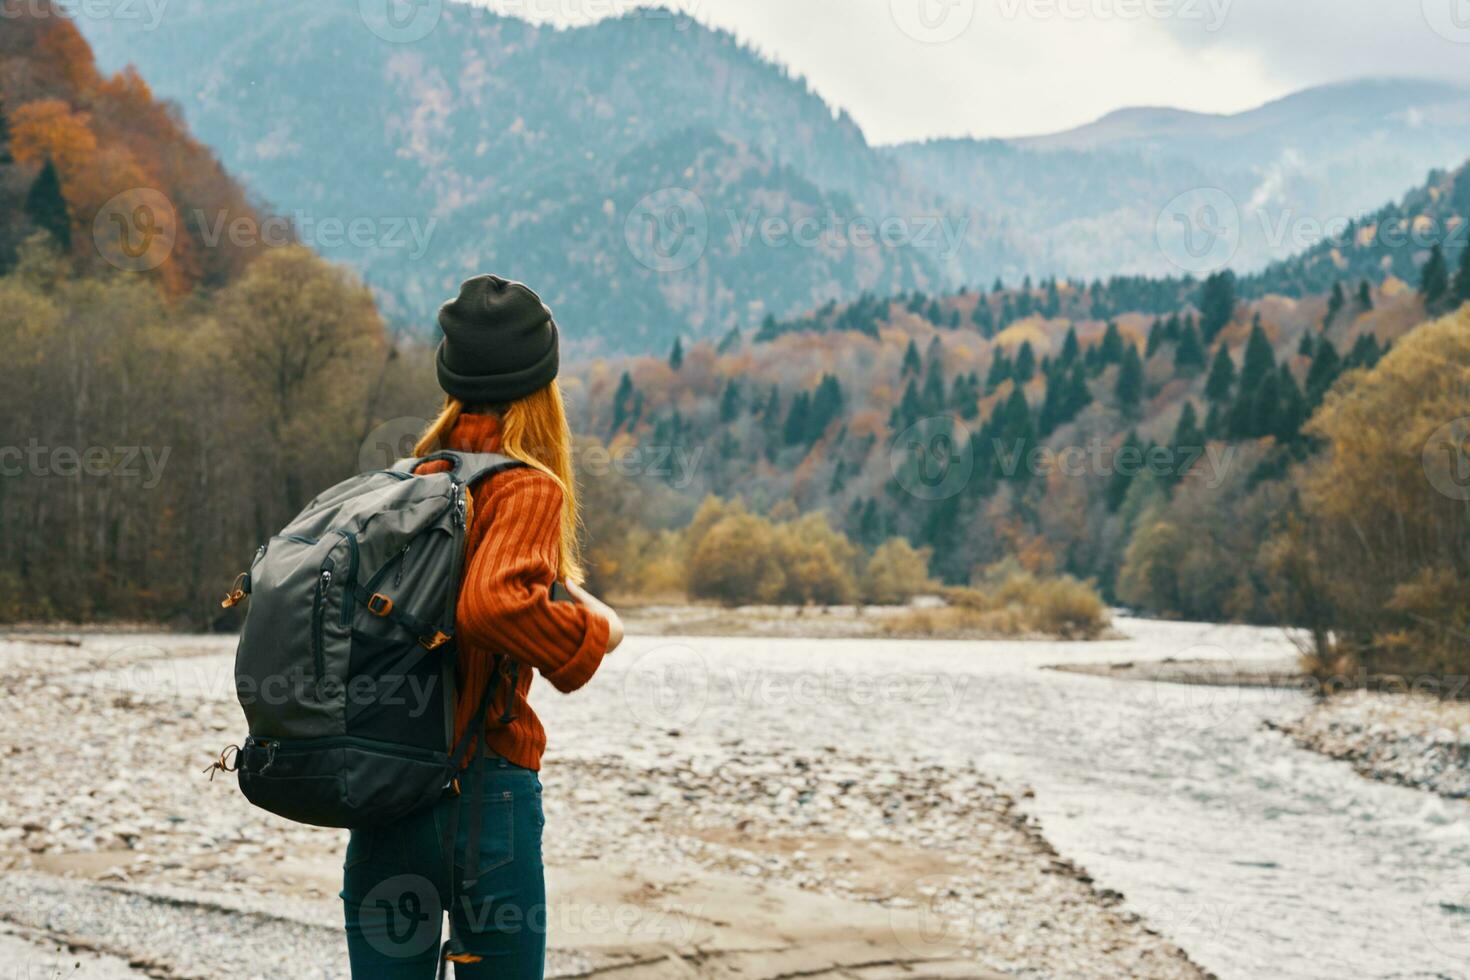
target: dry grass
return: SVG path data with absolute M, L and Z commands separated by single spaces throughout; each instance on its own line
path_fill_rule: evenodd
M 1106 606 L 1092 585 L 1067 576 L 1044 578 L 1025 572 L 1013 572 L 997 583 L 976 587 L 944 589 L 945 606 L 910 610 L 885 618 L 881 628 L 886 634 L 943 638 L 986 636 L 1010 637 L 1040 635 L 1071 639 L 1096 639 L 1111 625 Z

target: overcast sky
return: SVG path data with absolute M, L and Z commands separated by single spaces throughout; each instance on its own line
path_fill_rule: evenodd
M 1243 110 L 1312 84 L 1368 76 L 1435 76 L 1470 81 L 1470 0 L 663 0 L 706 24 L 724 27 L 807 77 L 822 97 L 850 112 L 875 144 L 939 136 L 1013 136 L 1066 129 L 1127 105 L 1166 105 L 1218 113 Z M 566 24 L 629 9 L 639 0 L 477 0 L 503 12 Z

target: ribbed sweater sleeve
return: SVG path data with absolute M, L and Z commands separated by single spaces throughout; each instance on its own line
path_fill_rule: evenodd
M 458 608 L 457 632 L 461 640 L 472 647 L 501 652 L 536 669 L 561 691 L 571 692 L 586 684 L 601 664 L 609 633 L 607 621 L 577 603 L 551 601 L 551 589 L 557 577 L 563 495 L 555 481 L 535 469 L 526 468 L 501 473 L 475 492 L 475 531 L 485 521 L 464 576 Z

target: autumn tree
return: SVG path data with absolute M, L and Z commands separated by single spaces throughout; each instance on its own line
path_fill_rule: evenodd
M 906 539 L 894 537 L 889 539 L 875 549 L 865 565 L 861 581 L 862 598 L 867 602 L 880 605 L 899 605 L 909 602 L 915 596 L 932 590 L 935 586 L 929 575 L 929 564 L 932 554 L 932 549 L 915 549 Z
M 217 304 L 221 343 L 238 369 L 240 385 L 262 430 L 255 446 L 261 467 L 277 480 L 269 515 L 262 510 L 262 534 L 305 504 L 309 488 L 324 485 L 323 462 L 343 463 L 342 456 L 332 461 L 326 447 L 350 452 L 362 418 L 368 364 L 382 344 L 382 327 L 370 293 L 353 275 L 322 260 L 303 247 L 293 246 L 265 252 L 238 282 L 221 293 Z
M 1323 574 L 1307 577 L 1325 592 L 1337 646 L 1319 652 L 1326 663 L 1345 654 L 1375 673 L 1423 674 L 1464 673 L 1470 663 L 1463 637 L 1470 632 L 1470 607 L 1463 599 L 1470 590 L 1470 510 L 1466 506 L 1466 431 L 1462 423 L 1470 414 L 1470 308 L 1409 332 L 1374 368 L 1350 375 L 1327 396 L 1306 431 L 1324 443 L 1324 451 L 1298 481 L 1308 529 L 1303 547 Z

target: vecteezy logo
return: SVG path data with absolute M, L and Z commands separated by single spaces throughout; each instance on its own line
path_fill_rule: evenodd
M 1422 0 L 1422 10 L 1426 21 L 1435 32 L 1446 39 L 1459 44 L 1470 44 L 1470 0 Z
M 703 656 L 690 647 L 676 644 L 659 646 L 642 653 L 631 664 L 624 677 L 624 702 L 637 720 L 650 727 L 664 729 L 689 727 L 698 719 L 707 704 L 710 684 L 709 670 Z
M 1452 500 L 1465 501 L 1470 500 L 1470 417 L 1461 417 L 1438 427 L 1426 442 L 1421 455 L 1421 464 L 1427 479 L 1438 492 Z
M 968 431 L 959 420 L 951 416 L 934 416 L 919 420 L 899 434 L 891 444 L 889 460 L 891 473 L 901 487 L 916 498 L 932 501 L 943 500 L 958 494 L 968 484 L 974 469 L 973 447 Z
M 429 35 L 436 27 L 442 15 L 442 0 L 359 0 L 360 16 L 364 23 L 375 35 L 391 43 L 413 43 Z
M 421 955 L 438 944 L 441 935 L 443 911 L 439 895 L 433 883 L 423 876 L 408 874 L 390 877 L 369 890 L 359 909 L 361 931 L 375 949 L 387 956 L 398 958 L 411 958 Z
M 168 197 L 154 188 L 133 188 L 116 195 L 103 204 L 94 217 L 92 233 L 94 246 L 102 258 L 118 269 L 131 272 L 146 272 L 160 267 L 171 256 L 176 240 L 177 214 Z
M 1209 274 L 1225 268 L 1234 257 L 1241 242 L 1242 223 L 1239 209 L 1229 194 L 1219 188 L 1196 188 L 1179 195 L 1169 202 L 1158 215 L 1155 231 L 1156 242 L 1161 252 L 1170 263 L 1186 271 L 1197 274 Z
M 660 273 L 681 271 L 695 265 L 702 257 L 709 242 L 709 219 L 707 209 L 702 199 L 692 190 L 672 186 L 647 195 L 637 202 L 625 220 L 625 240 L 634 257 L 646 267 Z
M 389 468 L 397 461 L 411 456 L 420 436 L 428 426 L 428 421 L 420 417 L 399 417 L 380 424 L 371 431 L 360 446 L 359 455 L 359 472 L 368 473 Z
M 946 43 L 960 37 L 972 24 L 976 11 L 976 0 L 890 0 L 890 9 L 894 21 L 905 34 L 922 43 L 937 44 Z

